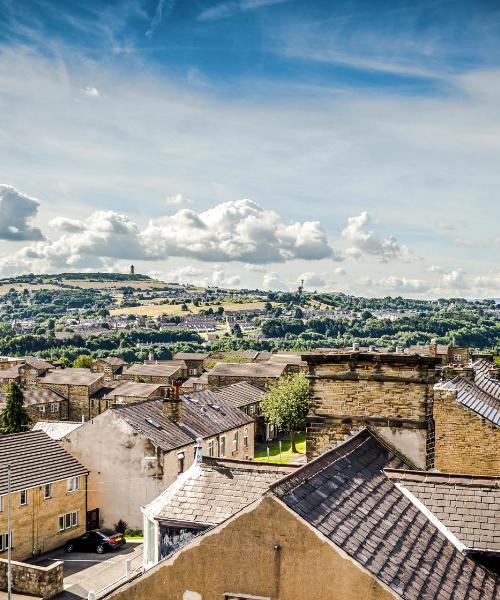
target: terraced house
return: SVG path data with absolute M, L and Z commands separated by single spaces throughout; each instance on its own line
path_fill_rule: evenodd
M 0 436 L 0 559 L 7 557 L 8 543 L 7 509 L 10 490 L 11 520 L 12 559 L 21 561 L 63 545 L 67 539 L 86 531 L 86 503 L 88 470 L 51 438 L 42 431 L 29 431 L 22 433 Z M 11 465 L 11 485 L 9 491 L 8 484 L 8 465 Z

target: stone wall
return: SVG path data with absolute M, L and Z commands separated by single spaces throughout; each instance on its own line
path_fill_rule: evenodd
M 12 556 L 14 560 L 25 560 L 32 557 L 33 553 L 46 552 L 64 545 L 69 538 L 82 534 L 86 529 L 86 498 L 85 485 L 86 477 L 80 476 L 80 490 L 73 492 L 67 492 L 67 480 L 53 482 L 51 497 L 44 499 L 44 487 L 38 487 L 27 489 L 27 505 L 20 505 L 20 495 L 19 491 L 11 493 L 13 543 Z M 78 525 L 63 531 L 59 531 L 59 517 L 78 510 Z M 4 509 L 0 514 L 0 532 L 7 532 L 7 512 L 6 507 L 7 499 L 4 495 L 3 501 Z M 0 558 L 6 558 L 7 551 L 0 553 Z
M 456 401 L 456 392 L 451 390 L 435 390 L 433 412 L 435 427 L 435 468 L 443 472 L 461 473 L 483 475 L 500 476 L 500 428 L 471 410 Z
M 11 562 L 12 583 L 12 591 L 15 593 L 32 595 L 37 597 L 41 597 L 45 600 L 52 598 L 63 592 L 63 561 L 52 562 L 49 566 L 44 567 L 13 561 Z M 0 559 L 0 590 L 7 592 L 7 560 Z
M 397 597 L 370 574 L 271 497 L 266 497 L 220 526 L 193 541 L 170 559 L 153 568 L 143 576 L 111 595 L 112 600 L 183 600 L 190 598 L 200 600 L 221 600 L 229 593 L 247 598 L 268 598 L 272 600 L 303 600 L 307 598 L 318 600 L 388 600 Z
M 432 388 L 436 380 L 436 358 L 391 354 L 363 353 L 305 354 L 309 367 L 311 405 L 307 429 L 307 447 L 308 459 L 317 456 L 337 442 L 342 441 L 354 429 L 364 427 L 401 429 L 416 431 L 427 431 L 429 426 L 429 412 L 432 405 Z M 419 455 L 419 462 L 425 462 L 425 451 Z M 396 440 L 400 436 L 392 436 Z

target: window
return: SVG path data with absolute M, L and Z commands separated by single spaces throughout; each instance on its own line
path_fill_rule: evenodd
M 212 440 L 211 439 L 208 443 L 208 455 L 211 457 L 215 456 L 214 455 L 214 441 Z
M 456 354 L 455 356 L 454 354 L 454 362 L 461 362 L 462 360 L 462 356 L 460 354 Z
M 219 456 L 224 457 L 226 452 L 225 445 L 225 436 L 221 436 L 220 439 L 220 449 Z
M 248 413 L 251 417 L 252 416 L 255 414 L 255 404 L 254 406 L 253 404 L 248 406 Z
M 50 499 L 52 496 L 52 485 L 49 483 L 44 485 L 44 499 Z
M 80 489 L 80 478 L 78 475 L 77 477 L 73 477 L 67 480 L 67 488 L 68 492 L 72 492 L 76 491 Z
M 3 510 L 3 496 L 0 495 L 0 514 Z
M 50 411 L 51 413 L 55 413 L 59 411 L 59 403 L 51 403 L 50 406 Z
M 45 409 L 46 409 L 45 405 L 42 404 L 38 406 L 38 410 L 41 414 L 45 413 Z
M 238 451 L 239 439 L 238 431 L 237 431 L 233 433 L 232 448 L 232 452 L 236 452 Z
M 27 490 L 21 490 L 20 493 L 20 505 L 22 506 L 27 505 L 28 501 L 27 494 Z
M 180 474 L 184 472 L 184 462 L 185 456 L 183 452 L 177 454 L 178 464 L 178 474 Z
M 246 448 L 248 447 L 248 429 L 246 426 L 244 429 L 243 443 L 243 447 Z
M 8 534 L 6 533 L 0 533 L 0 552 L 3 552 L 8 550 Z M 13 542 L 12 544 L 13 538 L 13 533 L 11 530 L 11 541 L 10 539 L 11 545 L 10 543 L 11 549 L 13 546 Z
M 74 512 L 67 513 L 63 515 L 59 516 L 58 520 L 59 524 L 59 531 L 64 531 L 78 526 L 78 511 L 72 511 Z

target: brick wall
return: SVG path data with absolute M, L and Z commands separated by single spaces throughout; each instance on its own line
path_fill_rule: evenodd
M 73 492 L 67 492 L 67 480 L 53 482 L 52 487 L 52 494 L 50 499 L 44 499 L 44 487 L 29 488 L 27 492 L 27 505 L 20 506 L 20 495 L 18 491 L 11 494 L 13 545 L 12 555 L 14 560 L 25 560 L 32 557 L 33 551 L 45 552 L 63 545 L 70 538 L 85 532 L 86 526 L 86 501 L 85 487 L 86 477 L 80 477 L 81 490 Z M 78 510 L 78 525 L 64 531 L 59 531 L 59 516 Z M 7 497 L 3 496 L 3 510 L 0 514 L 0 533 L 7 533 Z M 7 551 L 0 553 L 0 558 L 6 558 Z
M 42 597 L 44 600 L 52 598 L 63 592 L 63 567 L 64 563 L 60 561 L 53 562 L 48 566 L 43 567 L 14 561 L 11 562 L 12 583 L 12 591 L 15 593 L 32 595 L 38 597 Z M 0 590 L 7 591 L 7 560 L 0 559 Z
M 491 422 L 456 401 L 456 392 L 448 390 L 435 390 L 433 413 L 435 428 L 435 469 L 445 472 L 465 473 L 483 475 L 500 476 L 500 429 Z

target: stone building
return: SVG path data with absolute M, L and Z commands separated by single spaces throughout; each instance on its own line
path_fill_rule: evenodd
M 92 362 L 91 371 L 95 373 L 103 373 L 105 381 L 113 380 L 117 378 L 121 375 L 123 370 L 129 363 L 118 357 L 106 357 L 104 358 L 97 359 Z
M 459 377 L 437 384 L 434 388 L 433 418 L 435 432 L 434 465 L 437 470 L 448 472 L 500 476 L 500 382 L 479 373 L 475 382 Z
M 100 373 L 92 373 L 89 369 L 79 368 L 68 368 L 53 370 L 38 380 L 37 387 L 44 388 L 49 388 L 63 395 L 68 398 L 67 407 L 67 413 L 61 416 L 63 419 L 67 419 L 71 421 L 83 420 L 88 420 L 98 413 L 99 405 L 92 401 L 92 396 L 100 389 L 104 386 L 104 374 Z
M 66 540 L 82 533 L 86 530 L 87 469 L 66 451 L 54 440 L 41 431 L 30 431 L 22 433 L 0 436 L 0 558 L 6 558 L 8 546 L 7 523 L 7 465 L 11 464 L 11 503 L 12 555 L 14 560 L 24 560 L 40 553 L 49 551 L 64 544 Z
M 111 406 L 118 404 L 123 404 L 158 398 L 164 398 L 168 395 L 170 388 L 164 384 L 152 383 L 139 383 L 134 381 L 124 380 L 118 380 L 116 381 L 107 381 L 103 387 L 93 394 L 92 399 L 94 406 L 97 405 L 97 414 L 99 414 Z
M 140 507 L 163 492 L 178 476 L 188 469 L 194 460 L 195 440 L 199 437 L 203 439 L 204 454 L 239 459 L 254 458 L 254 420 L 240 410 L 226 405 L 217 393 L 205 391 L 182 396 L 112 406 L 107 410 L 64 437 L 60 442 L 90 470 L 88 502 L 92 510 L 99 510 L 101 524 L 112 527 L 119 519 L 125 519 L 131 528 L 142 528 L 143 522 Z
M 35 387 L 40 377 L 44 376 L 55 368 L 53 364 L 44 360 L 34 357 L 23 357 L 23 363 L 18 367 L 22 384 L 26 387 Z
M 268 388 L 275 384 L 280 377 L 292 370 L 288 365 L 280 363 L 275 364 L 269 363 L 218 363 L 207 373 L 208 383 L 208 388 L 213 389 L 223 387 L 235 383 L 244 381 Z
M 35 423 L 40 419 L 58 421 L 62 419 L 63 415 L 67 415 L 67 410 L 68 398 L 62 394 L 49 388 L 30 388 L 23 390 L 24 400 L 24 404 L 27 410 L 31 424 Z M 4 408 L 6 393 L 0 389 L 0 411 Z
M 432 448 L 433 440 L 432 421 L 428 418 L 432 411 L 432 389 L 437 380 L 435 368 L 439 361 L 434 357 L 396 353 L 349 351 L 326 351 L 304 354 L 303 358 L 308 364 L 310 383 L 311 406 L 307 427 L 307 453 L 309 459 L 319 455 L 332 445 L 343 440 L 348 433 L 361 427 L 370 427 L 389 442 L 399 448 L 421 469 L 432 464 Z
M 140 380 L 145 383 L 154 383 L 167 385 L 171 385 L 179 379 L 187 378 L 187 367 L 183 361 L 162 361 L 149 364 L 134 364 L 123 370 L 121 379 L 132 381 Z
M 316 600 L 422 600 L 426 599 L 453 600 L 459 598 L 493 600 L 498 597 L 500 579 L 462 551 L 444 525 L 394 478 L 394 471 L 407 469 L 407 463 L 382 440 L 365 429 L 352 438 L 281 479 L 259 498 L 224 521 L 189 542 L 178 551 L 111 595 L 112 600 L 244 600 L 302 600 L 307 597 Z
M 210 528 L 221 523 L 259 498 L 269 489 L 270 485 L 296 469 L 295 466 L 214 458 L 202 457 L 202 443 L 197 449 L 197 458 L 190 468 L 159 496 L 143 509 L 145 538 L 144 543 L 144 564 L 146 569 L 172 554 L 194 537 L 198 536 Z
M 181 352 L 177 353 L 173 356 L 173 360 L 178 361 L 182 361 L 186 364 L 188 372 L 188 377 L 196 377 L 202 374 L 205 370 L 206 364 L 209 357 L 208 353 Z

